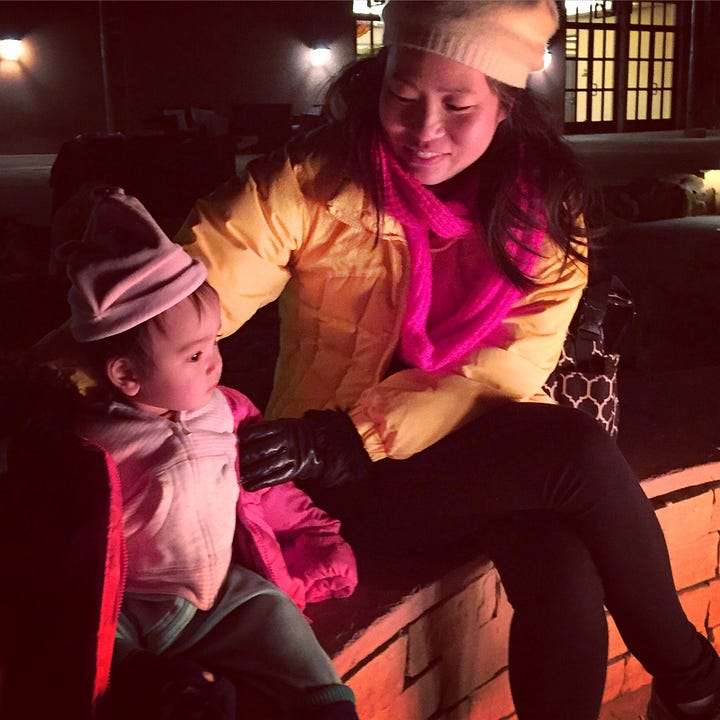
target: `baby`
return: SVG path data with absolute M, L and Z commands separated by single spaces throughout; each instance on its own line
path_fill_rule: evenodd
M 96 190 L 94 207 L 83 239 L 68 256 L 72 332 L 108 393 L 89 402 L 77 434 L 106 451 L 117 470 L 122 500 L 122 524 L 126 554 L 124 592 L 112 656 L 112 675 L 105 707 L 121 718 L 212 718 L 259 717 L 257 709 L 248 713 L 250 698 L 262 697 L 264 705 L 295 719 L 349 720 L 357 718 L 352 691 L 343 684 L 302 614 L 305 603 L 351 594 L 357 582 L 354 554 L 338 533 L 339 523 L 322 512 L 304 493 L 290 483 L 253 492 L 244 491 L 239 482 L 237 427 L 260 420 L 260 413 L 241 392 L 219 386 L 222 364 L 217 342 L 221 313 L 217 293 L 205 282 L 206 268 L 169 240 L 140 203 L 116 187 Z

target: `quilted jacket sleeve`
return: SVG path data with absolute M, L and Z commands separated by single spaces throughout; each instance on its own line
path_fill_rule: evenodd
M 201 260 L 212 269 L 212 283 L 221 298 L 222 313 L 221 337 L 232 334 L 261 307 L 277 299 L 290 277 L 289 263 L 292 251 L 300 244 L 307 226 L 303 211 L 305 205 L 292 171 L 285 167 L 288 161 L 280 156 L 271 156 L 254 161 L 257 172 L 247 172 L 241 177 L 231 179 L 206 198 L 197 201 L 191 214 L 175 238 L 190 255 Z
M 351 546 L 339 535 L 340 523 L 318 508 L 306 494 L 290 482 L 267 489 L 262 498 L 262 506 L 280 544 L 290 574 L 302 580 L 305 586 L 307 603 L 317 602 L 331 598 L 341 598 L 350 596 L 357 586 L 358 580 L 356 561 Z
M 557 363 L 568 327 L 587 282 L 587 268 L 583 263 L 567 259 L 549 240 L 538 264 L 536 279 L 539 285 L 516 304 L 498 329 L 452 372 L 429 373 L 418 369 L 408 369 L 392 375 L 363 392 L 350 414 L 372 459 L 377 460 L 384 458 L 404 459 L 428 447 L 441 438 L 495 406 L 510 401 L 527 401 L 552 402 L 540 389 Z

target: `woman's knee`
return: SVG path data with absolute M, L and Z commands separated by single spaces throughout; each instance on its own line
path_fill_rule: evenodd
M 555 512 L 533 512 L 513 513 L 493 520 L 488 550 L 497 568 L 510 602 L 516 610 L 546 613 L 589 613 L 603 612 L 604 591 L 601 579 L 587 546 L 565 520 Z
M 557 406 L 538 406 L 536 426 L 543 448 L 538 449 L 539 473 L 543 475 L 552 499 L 550 507 L 560 508 L 563 502 L 591 494 L 604 494 L 618 491 L 624 488 L 637 488 L 637 478 L 613 439 L 599 423 L 587 414 L 579 410 Z

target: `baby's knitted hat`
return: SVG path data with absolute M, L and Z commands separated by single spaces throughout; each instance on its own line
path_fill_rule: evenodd
M 72 311 L 71 330 L 76 341 L 87 342 L 119 334 L 165 311 L 193 293 L 206 279 L 206 268 L 202 263 L 191 258 L 182 248 L 169 239 L 138 200 L 115 186 L 96 190 L 90 219 L 81 242 L 75 244 L 68 256 L 67 272 L 72 284 L 67 296 Z
M 557 29 L 558 23 L 557 9 L 553 0 L 449 0 L 435 1 L 389 0 L 383 11 L 385 45 L 399 45 L 433 52 L 476 69 L 505 84 L 517 87 L 525 87 L 529 73 L 543 68 L 543 58 L 547 43 Z

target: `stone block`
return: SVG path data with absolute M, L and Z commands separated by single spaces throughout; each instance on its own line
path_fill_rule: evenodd
M 467 720 L 496 720 L 509 717 L 515 712 L 510 689 L 508 672 L 505 670 L 470 695 L 469 699 L 470 705 Z
M 708 583 L 708 589 L 709 601 L 708 614 L 706 622 L 708 627 L 720 626 L 720 579 L 716 579 Z
M 700 583 L 709 581 L 717 576 L 718 556 L 718 534 L 706 534 L 695 537 L 687 542 L 670 544 L 668 548 L 676 587 L 680 589 L 691 587 Z
M 442 692 L 441 707 L 449 707 L 458 702 L 491 679 L 508 665 L 509 620 L 507 617 L 500 616 L 494 618 L 479 629 L 473 635 L 469 635 L 461 642 L 446 648 L 440 662 Z
M 621 693 L 632 692 L 651 683 L 651 676 L 644 669 L 636 658 L 632 655 L 628 655 L 625 667 L 625 671 Z
M 608 634 L 608 658 L 611 659 L 619 657 L 627 652 L 627 648 L 618 630 L 615 622 L 611 615 L 607 612 Z
M 679 598 L 683 608 L 689 620 L 699 632 L 705 633 L 710 603 L 710 588 L 709 584 L 703 584 L 679 593 Z
M 405 682 L 405 671 L 407 652 L 407 636 L 401 636 L 376 657 L 371 660 L 346 682 L 356 694 L 358 713 L 360 717 L 370 719 L 386 708 L 403 693 Z
M 713 488 L 713 508 L 711 522 L 712 526 L 719 530 L 720 530 L 720 488 Z
M 717 518 L 715 511 L 714 493 L 711 489 L 696 496 L 684 499 L 678 502 L 670 503 L 656 510 L 656 514 L 664 533 L 669 546 L 680 543 L 684 544 L 693 539 L 718 530 Z
M 616 698 L 620 693 L 623 686 L 625 675 L 626 658 L 622 657 L 608 664 L 605 687 L 602 703 L 608 702 Z
M 393 699 L 388 707 L 370 716 L 359 714 L 364 720 L 425 720 L 437 712 L 440 703 L 441 685 L 439 668 L 434 667 L 413 682 L 398 696 Z
M 412 677 L 423 671 L 427 666 L 443 654 L 446 647 L 459 645 L 475 635 L 481 627 L 490 621 L 496 614 L 498 605 L 499 583 L 498 574 L 494 571 L 483 576 L 457 594 L 427 613 L 410 625 L 408 632 L 409 643 L 408 674 Z
M 455 706 L 438 716 L 437 720 L 469 720 L 470 716 L 471 708 L 470 700 L 466 698 Z
M 339 673 L 343 676 L 352 672 L 355 667 L 403 631 L 409 625 L 429 610 L 456 594 L 463 588 L 476 582 L 478 578 L 489 572 L 497 575 L 493 565 L 486 557 L 480 556 L 445 575 L 436 581 L 414 589 L 398 598 L 379 615 L 368 624 L 360 625 L 358 631 L 340 648 L 332 652 L 332 659 Z M 363 602 L 387 603 L 387 598 L 373 596 L 372 591 Z M 354 598 L 349 599 L 350 604 L 363 592 L 361 587 Z

